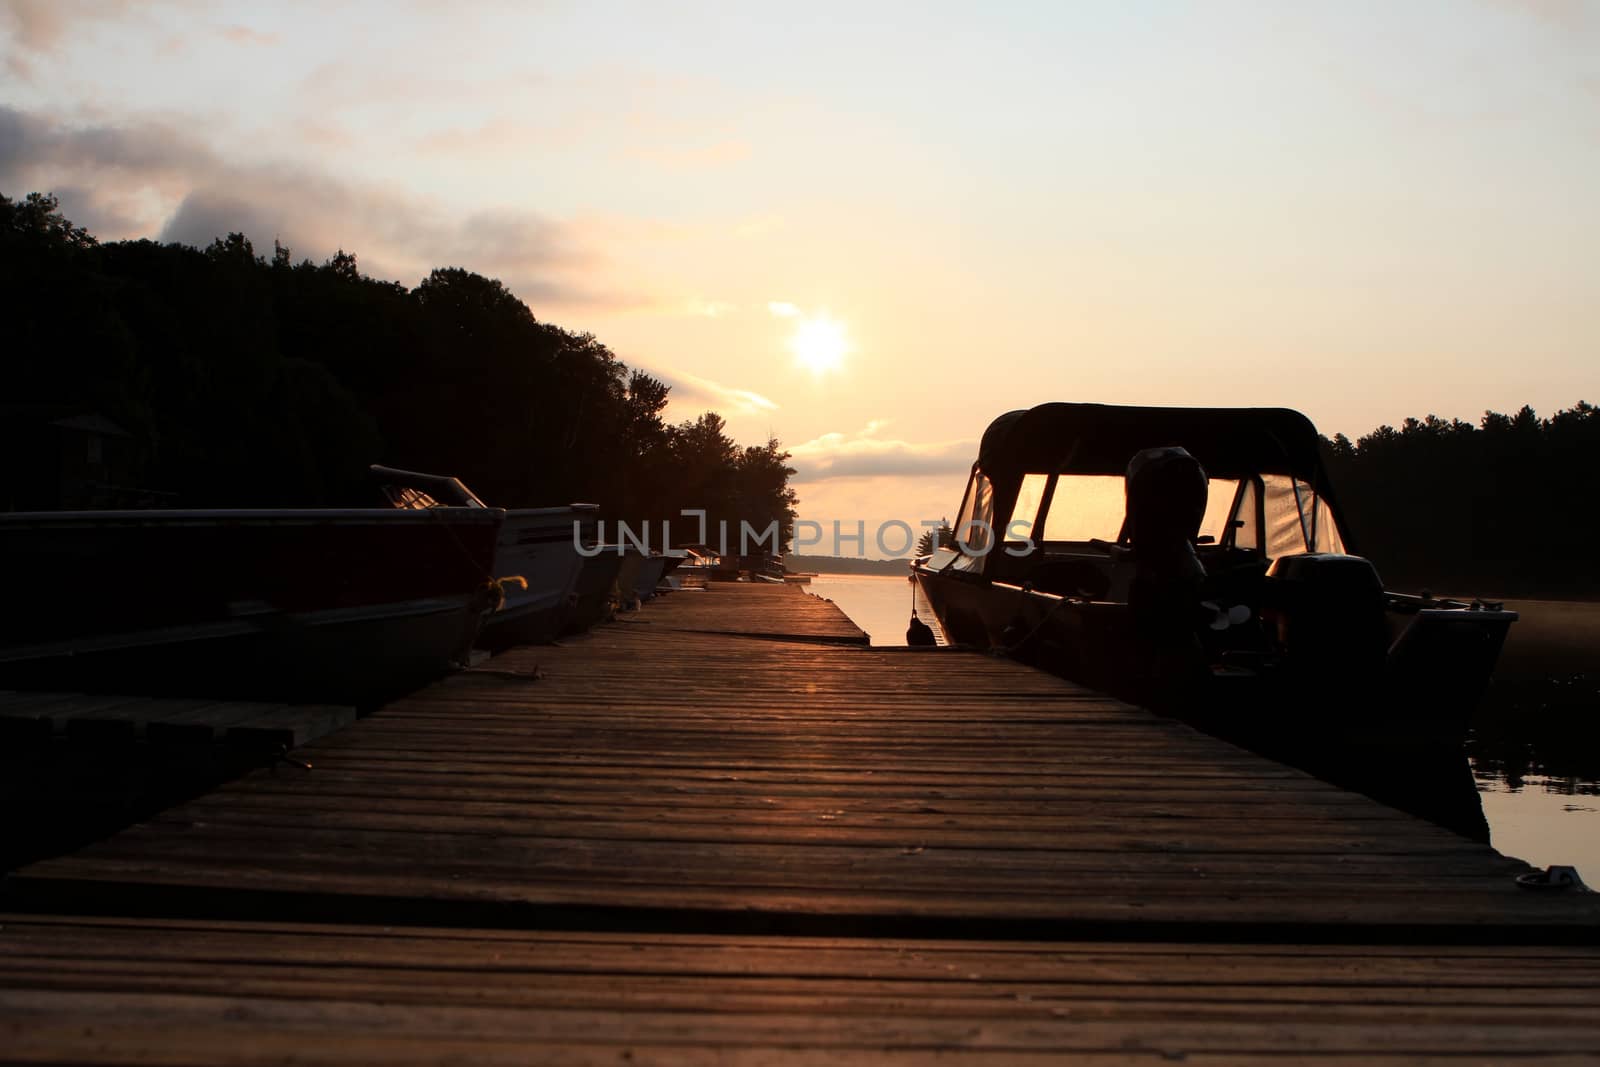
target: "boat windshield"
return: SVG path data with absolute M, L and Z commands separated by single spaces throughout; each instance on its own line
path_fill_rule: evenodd
M 975 472 L 970 482 L 963 507 L 954 530 L 957 541 L 966 552 L 982 554 L 989 548 L 989 536 L 995 521 L 992 482 L 983 472 Z
M 1057 481 L 1044 526 L 1043 540 L 1054 542 L 1085 542 L 1095 539 L 1118 541 L 1125 512 L 1124 477 L 1117 475 L 1060 475 Z
M 1328 505 L 1306 482 L 1280 475 L 1241 479 L 1217 478 L 1209 479 L 1207 506 L 1199 531 L 1200 541 L 1260 551 L 1269 557 L 1310 552 L 1345 553 L 1342 537 Z M 1116 475 L 1063 475 L 1057 477 L 1043 522 L 1042 539 L 1047 542 L 1083 543 L 1095 539 L 1115 542 L 1121 535 L 1126 508 L 1124 478 Z M 1023 532 L 1036 514 L 1045 490 L 1046 474 L 1027 474 L 1011 519 Z
M 1314 492 L 1308 482 L 1280 474 L 1268 474 L 1261 477 L 1264 492 L 1265 554 L 1271 557 L 1308 552 L 1346 554 L 1340 530 L 1326 501 Z

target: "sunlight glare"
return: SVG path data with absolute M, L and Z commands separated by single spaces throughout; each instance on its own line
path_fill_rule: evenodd
M 819 376 L 840 366 L 851 348 L 843 324 L 825 315 L 803 318 L 789 339 L 789 347 L 799 365 Z

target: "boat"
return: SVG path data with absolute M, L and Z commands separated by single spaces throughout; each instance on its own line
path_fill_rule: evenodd
M 628 591 L 634 604 L 638 604 L 656 595 L 657 589 L 665 574 L 669 557 L 655 553 L 639 556 L 640 562 L 631 587 Z
M 569 607 L 560 631 L 561 635 L 570 635 L 584 632 L 606 619 L 614 608 L 618 576 L 624 558 L 611 546 L 596 546 L 604 550 L 584 556 L 577 581 L 569 600 Z
M 720 557 L 708 547 L 703 545 L 688 545 L 673 550 L 674 555 L 681 553 L 681 558 L 674 572 L 669 573 L 668 581 L 677 589 L 703 589 L 709 584 L 712 575 L 720 563 Z
M 639 607 L 640 598 L 637 591 L 641 581 L 641 572 L 647 557 L 642 551 L 624 546 L 607 546 L 605 553 L 615 555 L 619 561 L 613 596 L 617 610 L 630 611 Z
M 498 509 L 443 508 L 421 513 L 374 509 L 149 510 L 0 513 L 0 587 L 6 590 L 7 611 L 0 613 L 0 687 L 366 704 L 408 691 L 462 664 L 497 593 L 492 578 L 495 539 L 506 514 Z
M 571 504 L 566 506 L 508 509 L 497 539 L 493 569 L 504 597 L 499 605 L 486 619 L 478 643 L 483 648 L 496 650 L 521 644 L 547 643 L 563 633 L 574 620 L 597 621 L 593 592 L 602 582 L 607 592 L 616 573 L 615 563 L 591 562 L 577 549 L 594 542 L 599 508 L 591 504 Z M 484 508 L 485 504 L 459 479 L 375 465 L 370 468 L 387 498 L 396 509 L 424 511 L 441 507 Z M 612 553 L 601 552 L 594 560 Z
M 1000 650 L 1102 691 L 1175 715 L 1255 748 L 1315 745 L 1329 738 L 1459 744 L 1517 614 L 1498 603 L 1386 591 L 1372 562 L 1356 554 L 1311 421 L 1292 410 L 1131 407 L 1054 402 L 1001 415 L 984 432 L 959 511 L 956 545 L 913 560 L 912 572 L 950 642 Z
M 711 576 L 716 580 L 750 582 L 760 584 L 785 584 L 788 573 L 784 565 L 782 556 L 766 552 L 735 555 L 730 554 L 719 557 Z
M 663 562 L 661 574 L 654 591 L 655 595 L 676 591 L 682 587 L 678 576 L 681 569 L 690 557 L 686 550 L 667 548 L 661 554 Z

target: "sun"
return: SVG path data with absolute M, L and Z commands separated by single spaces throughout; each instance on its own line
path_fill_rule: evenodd
M 851 347 L 843 324 L 825 315 L 802 318 L 789 339 L 788 345 L 798 364 L 819 376 L 840 367 Z

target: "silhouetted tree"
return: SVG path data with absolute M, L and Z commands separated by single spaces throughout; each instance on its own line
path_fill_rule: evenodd
M 1590 595 L 1600 590 L 1600 569 L 1592 563 L 1592 542 L 1600 509 L 1600 419 L 1593 405 L 1583 402 L 1543 420 L 1527 405 L 1511 415 L 1487 411 L 1478 424 L 1433 417 L 1406 419 L 1399 429 L 1384 425 L 1352 444 L 1341 436 L 1325 442 L 1330 472 L 1361 551 L 1372 557 L 1391 584 L 1427 586 L 1444 593 L 1497 595 Z
M 936 529 L 926 529 L 917 542 L 914 553 L 918 556 L 931 555 L 935 547 L 935 537 L 937 533 L 937 544 L 942 547 L 955 547 L 955 534 L 948 520 L 942 517 Z
M 85 249 L 94 247 L 98 241 L 83 228 L 75 226 L 60 213 L 58 200 L 52 194 L 28 193 L 20 203 L 0 195 L 0 233 L 4 233 L 8 241 L 31 242 L 41 248 L 60 248 Z
M 18 202 L 0 196 L 0 312 L 7 329 L 0 355 L 5 401 L 97 411 L 133 433 L 145 453 L 144 481 L 188 505 L 377 504 L 365 467 L 373 462 L 455 474 L 495 505 L 526 506 L 585 499 L 630 522 L 676 518 L 680 508 L 705 506 L 734 527 L 742 517 L 757 527 L 777 518 L 787 537 L 794 500 L 786 459 L 776 441 L 741 450 L 714 413 L 672 428 L 662 420 L 670 389 L 647 374 L 630 370 L 597 338 L 540 321 L 503 283 L 457 267 L 435 270 L 415 289 L 361 275 L 356 256 L 341 249 L 325 263 L 293 262 L 290 249 L 275 240 L 269 263 L 242 232 L 221 236 L 204 249 L 142 241 L 102 244 L 61 215 L 54 197 L 32 194 Z

